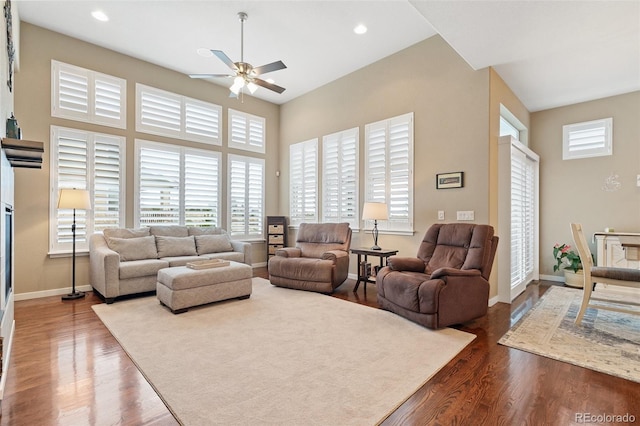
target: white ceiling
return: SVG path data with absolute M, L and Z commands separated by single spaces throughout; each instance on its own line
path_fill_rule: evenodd
M 419 0 L 355 1 L 230 1 L 127 0 L 121 1 L 47 1 L 13 0 L 20 17 L 24 21 L 87 41 L 183 73 L 228 73 L 228 68 L 215 57 L 201 57 L 195 52 L 199 48 L 221 49 L 234 61 L 240 60 L 240 25 L 236 13 L 246 11 L 244 59 L 255 66 L 282 60 L 289 68 L 264 75 L 288 90 L 279 95 L 261 87 L 254 96 L 268 101 L 281 104 L 438 33 L 476 70 L 492 65 L 531 112 L 632 91 L 640 90 L 640 0 L 566 1 L 517 0 L 469 1 L 450 0 L 444 1 Z M 94 20 L 90 13 L 97 9 L 104 11 L 111 19 L 105 23 Z M 358 36 L 351 31 L 359 22 L 368 26 L 368 33 Z M 215 82 L 229 87 L 232 81 L 223 79 Z

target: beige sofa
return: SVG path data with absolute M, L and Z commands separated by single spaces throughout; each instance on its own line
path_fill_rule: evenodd
M 158 270 L 169 267 L 182 266 L 191 261 L 217 258 L 239 262 L 251 265 L 251 243 L 230 240 L 225 230 L 218 228 L 172 226 L 154 226 L 136 229 L 119 228 L 105 229 L 103 234 L 95 234 L 90 236 L 90 285 L 109 303 L 113 303 L 114 299 L 120 296 L 155 291 Z

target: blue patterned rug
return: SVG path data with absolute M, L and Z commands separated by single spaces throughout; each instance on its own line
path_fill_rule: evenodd
M 640 317 L 632 315 L 603 310 L 588 308 L 580 326 L 574 324 L 582 299 L 582 290 L 562 287 L 551 287 L 534 307 L 513 327 L 499 340 L 500 344 L 626 379 L 640 383 Z M 636 295 L 626 294 L 625 299 L 636 298 Z M 603 291 L 596 290 L 602 298 Z

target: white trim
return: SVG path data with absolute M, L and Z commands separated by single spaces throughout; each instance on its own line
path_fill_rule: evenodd
M 612 117 L 603 119 L 565 125 L 563 127 L 563 160 L 569 160 L 605 156 L 609 156 L 613 154 L 612 124 Z M 572 135 L 578 135 L 573 139 Z M 602 132 L 601 136 L 596 133 Z
M 228 111 L 228 126 L 227 130 L 228 138 L 228 147 L 236 149 L 264 154 L 266 151 L 266 118 L 229 108 Z M 244 137 L 235 133 L 234 119 L 240 119 L 245 121 L 244 126 Z M 251 143 L 255 139 L 252 139 L 252 125 L 258 125 L 261 135 L 260 142 L 257 146 Z
M 543 280 L 556 282 L 560 282 L 564 283 L 565 279 L 564 280 L 564 276 L 552 275 L 542 275 L 542 273 L 539 277 L 540 280 Z
M 500 302 L 499 297 L 497 295 L 489 299 L 488 304 L 489 307 L 491 307 Z
M 9 335 L 4 337 L 3 344 L 3 351 L 2 358 L 0 362 L 2 362 L 2 371 L 3 373 L 0 378 L 0 402 L 4 399 L 4 392 L 8 375 L 11 355 L 15 332 L 15 320 L 12 320 L 11 329 Z M 14 296 L 14 301 L 16 300 Z
M 28 300 L 47 297 L 68 294 L 72 292 L 72 287 L 67 287 L 63 288 L 40 291 L 16 294 L 14 297 L 14 301 L 19 301 Z M 92 285 L 88 284 L 86 285 L 76 286 L 76 291 L 89 292 L 93 291 Z

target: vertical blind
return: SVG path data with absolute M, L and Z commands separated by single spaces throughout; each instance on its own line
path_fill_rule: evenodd
M 374 123 L 365 126 L 365 202 L 382 202 L 387 203 L 389 214 L 389 219 L 380 223 L 378 228 L 393 231 L 413 231 L 413 112 L 404 115 Z
M 318 223 L 318 139 L 311 140 L 290 145 L 290 224 L 296 226 L 302 223 Z
M 262 238 L 263 234 L 264 200 L 265 194 L 264 177 L 265 179 L 264 169 L 265 163 L 264 159 L 229 154 L 228 158 L 229 176 L 229 189 L 228 193 L 229 217 L 228 231 L 232 237 L 241 238 Z
M 145 141 L 136 141 L 137 167 L 137 226 L 147 226 L 158 224 L 168 224 L 202 226 L 219 226 L 220 186 L 220 153 Z
M 323 137 L 322 188 L 322 222 L 348 222 L 353 229 L 359 229 L 358 177 L 359 169 L 359 156 L 358 152 L 359 138 L 359 128 L 354 128 Z
M 88 248 L 87 236 L 108 227 L 124 226 L 123 172 L 125 139 L 120 137 L 53 126 L 51 130 L 52 149 L 51 154 L 51 222 L 56 224 L 51 227 L 50 248 L 52 252 L 71 249 L 72 240 L 71 226 L 73 221 L 73 210 L 57 209 L 59 190 L 66 188 L 85 189 L 89 191 L 92 207 L 91 211 L 76 210 L 76 243 L 79 250 Z

